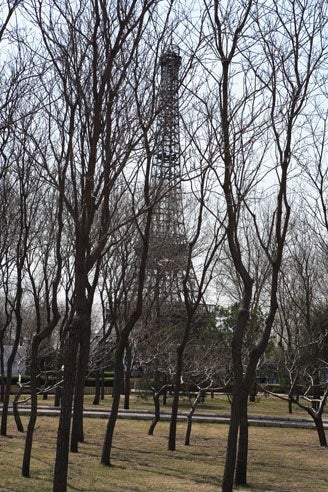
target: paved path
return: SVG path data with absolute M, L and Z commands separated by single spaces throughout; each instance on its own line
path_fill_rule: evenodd
M 269 417 L 270 416 L 249 416 L 249 425 L 254 426 L 284 427 L 301 428 L 314 428 L 315 426 L 312 419 L 306 418 L 301 419 L 297 418 Z M 225 424 L 229 423 L 229 414 L 199 413 L 193 416 L 193 422 L 199 422 Z M 151 420 L 154 414 L 148 411 L 130 410 L 119 410 L 119 418 L 124 419 Z M 109 418 L 110 414 L 109 410 L 97 408 L 86 408 L 83 415 L 88 418 Z M 47 406 L 38 406 L 38 416 L 58 416 L 60 411 L 58 408 Z M 170 413 L 164 410 L 161 414 L 161 421 L 167 421 L 170 419 Z M 21 406 L 19 410 L 20 415 L 28 415 L 30 411 L 28 407 Z M 186 413 L 180 413 L 177 420 L 182 421 L 186 420 Z M 328 430 L 328 420 L 324 420 L 324 427 Z M 2 413 L 2 409 L 0 405 L 0 414 Z M 10 414 L 12 414 L 12 409 L 10 406 Z

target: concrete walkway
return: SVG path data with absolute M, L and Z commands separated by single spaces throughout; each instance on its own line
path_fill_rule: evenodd
M 261 416 L 249 416 L 249 426 L 260 426 L 296 428 L 315 428 L 313 420 L 308 418 L 290 418 Z M 198 413 L 193 415 L 193 422 L 213 423 L 222 424 L 228 424 L 230 420 L 229 414 Z M 147 411 L 131 410 L 119 410 L 119 418 L 124 419 L 149 420 L 153 419 L 153 413 Z M 88 418 L 101 418 L 108 419 L 110 416 L 110 411 L 98 408 L 86 408 L 83 415 Z M 59 416 L 60 409 L 53 407 L 39 405 L 38 410 L 38 416 Z M 29 415 L 30 411 L 28 406 L 20 406 L 19 411 L 20 415 Z M 170 421 L 170 413 L 164 410 L 161 414 L 161 421 Z M 179 421 L 185 421 L 187 417 L 187 413 L 179 413 L 178 418 Z M 328 430 L 328 420 L 324 420 L 324 427 Z M 12 414 L 12 408 L 11 406 L 8 413 Z M 0 415 L 2 412 L 2 404 L 0 407 Z

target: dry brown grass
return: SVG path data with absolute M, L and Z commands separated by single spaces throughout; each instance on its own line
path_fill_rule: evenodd
M 127 420 L 118 421 L 112 457 L 114 466 L 108 468 L 101 465 L 99 460 L 106 420 L 86 419 L 86 441 L 80 448 L 80 453 L 70 455 L 69 479 L 68 490 L 89 492 L 112 491 L 116 492 L 127 491 L 200 491 L 213 492 L 219 489 L 222 477 L 227 431 L 227 425 L 193 424 L 192 445 L 188 447 L 183 446 L 184 424 L 178 425 L 178 445 L 175 453 L 167 451 L 168 423 L 160 423 L 153 437 L 147 436 L 148 422 Z M 328 491 L 328 476 L 327 467 L 328 449 L 322 449 L 318 446 L 315 431 L 310 430 L 250 427 L 249 491 L 255 490 L 284 492 L 290 491 L 305 492 Z M 31 471 L 31 478 L 25 479 L 20 476 L 20 471 L 24 440 L 24 435 L 16 433 L 11 417 L 10 421 L 9 438 L 0 437 L 0 491 L 43 492 L 52 490 L 52 473 L 54 460 L 56 431 L 58 422 L 55 418 L 44 417 L 38 419 Z

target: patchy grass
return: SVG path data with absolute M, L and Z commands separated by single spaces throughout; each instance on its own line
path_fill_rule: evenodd
M 95 492 L 112 490 L 116 492 L 159 491 L 215 492 L 219 489 L 223 472 L 226 441 L 228 428 L 224 425 L 202 424 L 193 424 L 192 445 L 186 448 L 183 444 L 185 425 L 179 423 L 178 432 L 177 452 L 167 452 L 168 423 L 160 423 L 157 428 L 153 437 L 147 436 L 148 422 L 128 420 L 118 420 L 112 456 L 113 467 L 105 467 L 100 464 L 100 455 L 106 424 L 105 420 L 85 419 L 86 442 L 80 446 L 80 453 L 70 455 L 69 478 L 68 490 Z M 318 492 L 328 491 L 328 474 L 327 467 L 328 449 L 323 449 L 318 446 L 314 430 L 250 427 L 249 486 L 246 491 L 279 491 Z M 31 471 L 31 478 L 25 479 L 20 476 L 20 470 L 25 436 L 16 432 L 12 418 L 10 419 L 9 436 L 0 438 L 0 490 L 20 492 L 48 492 L 52 490 L 52 476 L 55 452 L 55 445 L 58 420 L 54 418 L 45 417 L 38 418 Z M 28 420 L 24 417 L 25 426 Z

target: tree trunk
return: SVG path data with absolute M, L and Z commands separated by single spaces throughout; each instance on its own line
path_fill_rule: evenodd
M 78 360 L 77 369 L 75 379 L 75 386 L 74 403 L 73 416 L 71 440 L 71 452 L 78 452 L 78 443 L 84 442 L 83 416 L 84 398 L 85 379 L 89 360 L 91 328 L 91 321 L 88 313 L 79 319 L 83 320 L 80 327 L 80 338 Z
M 60 407 L 61 403 L 62 389 L 60 386 L 56 386 L 55 391 L 54 406 L 56 407 Z
M 195 408 L 193 406 L 187 416 L 187 425 L 185 437 L 185 445 L 188 446 L 190 445 L 190 439 L 192 427 L 192 419 L 194 412 Z
M 60 345 L 59 350 L 57 354 L 56 361 L 56 384 L 54 402 L 54 406 L 56 407 L 60 407 L 61 403 L 62 388 L 59 384 L 62 378 L 61 370 L 63 363 L 63 356 L 62 358 L 63 350 L 62 341 L 60 343 Z M 63 339 L 62 333 L 61 329 L 60 338 L 61 340 Z
M 16 425 L 18 432 L 24 433 L 24 428 L 19 414 L 18 407 L 18 403 L 20 396 L 22 392 L 22 388 L 19 388 L 19 389 L 15 396 L 13 403 L 13 412 Z
M 0 339 L 0 402 L 4 402 L 5 388 L 5 379 L 4 360 L 4 355 L 3 338 L 3 334 L 2 332 Z
M 288 413 L 291 414 L 293 413 L 293 403 L 291 399 L 289 397 L 288 402 Z
M 22 474 L 25 478 L 30 476 L 30 465 L 31 459 L 33 438 L 35 426 L 37 418 L 37 377 L 38 355 L 38 351 L 39 341 L 36 336 L 32 339 L 31 362 L 31 380 L 30 384 L 31 396 L 31 401 L 30 416 L 25 440 L 25 444 L 23 460 L 22 467 Z
M 66 492 L 67 486 L 68 463 L 69 449 L 69 440 L 70 434 L 71 416 L 76 366 L 76 359 L 73 355 L 77 353 L 78 343 L 78 338 L 77 327 L 73 321 L 73 326 L 70 327 L 68 337 L 67 343 L 65 347 L 64 358 L 64 381 L 63 386 L 61 408 L 59 424 L 57 436 L 57 444 L 53 486 L 53 492 Z
M 203 398 L 204 401 L 205 395 L 205 391 L 199 390 L 197 395 L 187 416 L 187 426 L 185 438 L 185 445 L 190 445 L 190 439 L 192 427 L 192 418 L 194 414 L 196 408 L 198 404 Z
M 101 400 L 104 400 L 105 395 L 105 391 L 104 387 L 105 389 L 104 380 L 104 370 L 102 367 L 101 372 Z
M 160 420 L 160 392 L 156 392 L 153 394 L 154 406 L 154 417 L 152 421 L 148 431 L 148 435 L 153 435 L 155 427 Z
M 7 367 L 6 380 L 5 391 L 3 401 L 2 413 L 1 424 L 1 429 L 0 431 L 1 435 L 6 436 L 7 434 L 7 430 L 8 412 L 10 396 L 11 385 L 12 375 L 12 367 L 16 356 L 20 338 L 21 336 L 22 320 L 21 316 L 20 311 L 22 292 L 21 284 L 19 282 L 19 285 L 17 297 L 18 297 L 16 311 L 16 328 L 15 339 L 12 348 L 12 350 L 7 362 Z
M 167 390 L 168 389 L 164 390 L 163 395 L 162 405 L 165 406 L 167 405 Z
M 251 387 L 249 396 L 250 402 L 253 402 L 253 404 L 256 400 L 256 396 L 258 391 L 256 379 L 255 378 L 254 382 Z
M 177 360 L 176 371 L 175 382 L 173 390 L 173 398 L 171 414 L 169 434 L 168 443 L 168 451 L 176 451 L 176 433 L 177 421 L 179 402 L 179 397 L 181 385 L 181 380 L 183 360 L 183 351 L 179 347 L 177 350 Z
M 11 371 L 11 369 L 9 373 L 7 369 L 6 381 L 5 390 L 4 394 L 2 410 L 1 423 L 1 435 L 6 436 L 7 434 L 7 425 L 8 417 L 9 401 L 10 397 L 11 381 L 12 376 Z
M 132 359 L 131 348 L 129 344 L 126 348 L 125 354 L 124 381 L 124 409 L 128 410 L 129 408 L 130 397 L 131 383 L 131 367 Z
M 222 492 L 232 492 L 233 488 L 233 484 L 235 469 L 237 449 L 237 443 L 240 420 L 240 409 L 241 399 L 238 387 L 237 391 L 236 383 L 234 386 L 232 399 L 231 406 L 231 413 L 227 447 L 226 457 L 223 481 L 222 486 Z
M 320 378 L 317 370 L 316 373 L 314 377 L 313 394 L 312 408 L 316 411 L 318 411 L 319 410 L 321 394 L 320 396 Z
M 192 415 L 188 414 L 187 419 L 187 425 L 185 439 L 185 445 L 188 446 L 190 445 L 190 439 L 192 427 Z
M 320 446 L 325 447 L 327 447 L 327 441 L 325 431 L 322 420 L 322 415 L 324 406 L 322 405 L 321 411 L 319 410 L 318 412 L 311 407 L 307 408 L 308 413 L 312 418 L 314 421 L 316 428 L 319 440 Z
M 113 394 L 110 418 L 109 419 L 107 425 L 105 437 L 103 447 L 101 459 L 101 463 L 107 466 L 111 465 L 110 459 L 111 455 L 113 437 L 118 414 L 121 393 L 124 382 L 124 370 L 123 361 L 124 347 L 124 343 L 121 341 L 116 350 L 115 357 L 115 369 L 113 390 Z
M 138 279 L 138 289 L 136 307 L 129 318 L 121 333 L 115 353 L 115 376 L 113 390 L 113 395 L 111 411 L 111 415 L 109 420 L 107 426 L 103 447 L 101 459 L 101 463 L 110 467 L 110 459 L 112 447 L 112 443 L 118 412 L 121 392 L 124 382 L 124 369 L 123 362 L 124 350 L 128 344 L 131 331 L 135 326 L 142 313 L 143 301 L 143 292 L 145 280 L 149 243 L 152 210 L 151 206 L 146 216 L 146 222 L 143 239 L 143 248 L 141 256 Z M 149 206 L 148 188 L 148 184 L 145 189 L 146 197 L 146 202 Z
M 181 387 L 181 381 L 183 366 L 183 359 L 185 348 L 187 344 L 190 334 L 191 326 L 192 319 L 196 309 L 194 304 L 193 310 L 187 309 L 187 318 L 185 326 L 182 340 L 180 344 L 177 348 L 177 355 L 176 370 L 175 383 L 173 389 L 173 398 L 171 414 L 169 434 L 168 443 L 168 451 L 175 451 L 176 447 L 176 433 L 177 421 L 179 402 L 179 395 Z M 184 285 L 184 289 L 187 291 L 186 285 Z M 186 294 L 185 299 L 188 297 Z
M 237 460 L 235 477 L 235 481 L 236 485 L 241 485 L 246 486 L 247 478 L 248 447 L 248 419 L 247 398 L 247 394 L 246 397 L 242 398 L 240 406 L 239 438 Z
M 95 393 L 93 403 L 93 405 L 99 405 L 100 401 L 100 372 L 98 368 L 95 373 Z
M 325 431 L 322 420 L 322 416 L 321 415 L 314 418 L 314 420 L 315 424 L 319 439 L 320 446 L 325 447 L 327 447 L 327 441 L 325 433 Z

